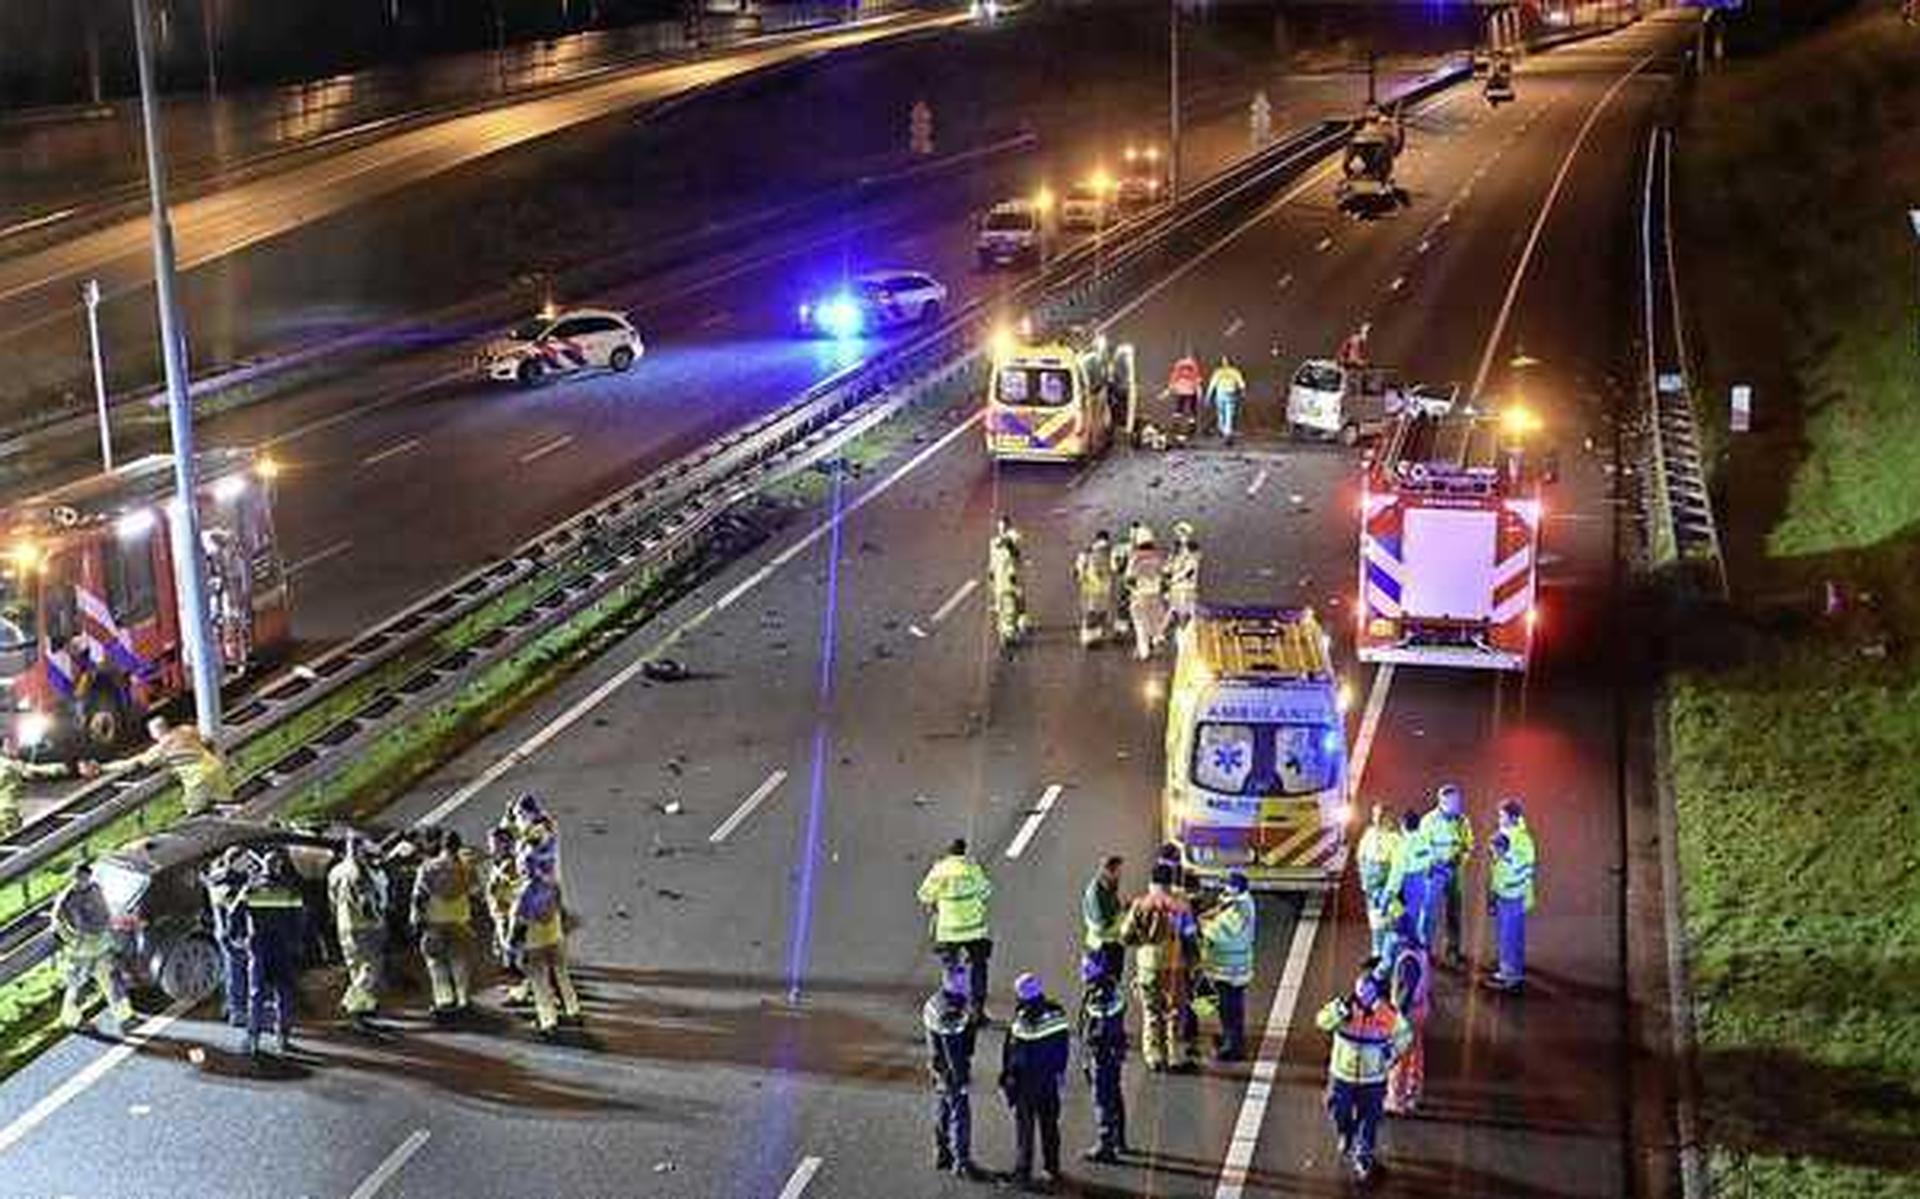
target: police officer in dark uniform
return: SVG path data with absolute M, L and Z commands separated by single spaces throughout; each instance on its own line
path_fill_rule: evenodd
M 1004 1040 L 1000 1087 L 1012 1110 L 1016 1131 L 1016 1163 L 1010 1181 L 1029 1189 L 1033 1184 L 1034 1140 L 1037 1131 L 1046 1170 L 1056 1184 L 1063 1176 L 1060 1167 L 1060 1116 L 1063 1085 L 1070 1054 L 1071 1027 L 1062 1006 L 1047 998 L 1038 976 L 1026 972 L 1016 980 L 1016 1007 Z
M 935 1088 L 936 1168 L 976 1182 L 986 1176 L 972 1161 L 970 1085 L 977 1026 L 970 1007 L 968 974 L 964 968 L 947 972 L 942 988 L 927 999 L 921 1015 L 931 1056 L 930 1067 Z
M 248 954 L 250 999 L 245 1050 L 256 1057 L 269 999 L 273 1000 L 278 1049 L 283 1054 L 289 1051 L 299 970 L 306 934 L 306 918 L 299 880 L 284 849 L 270 850 L 252 881 L 239 893 L 233 916 Z
M 1126 995 L 1118 976 L 1108 971 L 1101 955 L 1089 953 L 1083 960 L 1081 972 L 1084 985 L 1077 1027 L 1082 1048 L 1082 1069 L 1092 1087 L 1099 1142 L 1083 1153 L 1084 1160 L 1111 1164 L 1130 1151 L 1126 1141 L 1122 1070 L 1130 1045 L 1126 1024 Z
M 209 866 L 202 877 L 210 912 L 214 941 L 220 952 L 224 979 L 223 1010 L 228 1024 L 245 1028 L 250 1014 L 248 953 L 236 919 L 236 902 L 241 892 L 251 879 L 253 865 L 244 847 L 236 845 L 230 847 Z

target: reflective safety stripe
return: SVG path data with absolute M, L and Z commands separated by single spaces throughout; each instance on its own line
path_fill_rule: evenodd
M 302 898 L 298 893 L 286 888 L 274 886 L 264 886 L 244 890 L 239 901 L 249 908 L 260 909 L 296 909 L 303 906 Z
M 1035 1041 L 1070 1032 L 1070 1024 L 1063 1010 L 1056 1008 L 1049 1008 L 1036 1020 L 1023 1013 L 1014 1020 L 1010 1027 L 1009 1033 L 1016 1041 Z
M 949 1008 L 942 994 L 936 994 L 924 1002 L 922 1016 L 924 1029 L 937 1036 L 955 1036 L 966 1030 L 971 1021 L 971 1015 L 964 1003 L 956 1008 Z
M 1123 1017 L 1127 1009 L 1127 999 L 1124 991 L 1117 986 L 1112 989 L 1110 997 L 1103 1003 L 1098 1000 L 1090 1000 L 1087 1004 L 1087 1012 L 1092 1016 L 1103 1019 Z

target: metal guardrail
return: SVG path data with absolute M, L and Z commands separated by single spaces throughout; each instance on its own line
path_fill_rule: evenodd
M 240 751 L 379 671 L 398 674 L 243 782 L 238 794 L 250 816 L 268 816 L 354 762 L 381 737 L 460 694 L 486 672 L 597 604 L 619 603 L 695 555 L 739 503 L 813 463 L 925 392 L 979 369 L 990 325 L 1022 308 L 1046 321 L 1082 319 L 1139 289 L 1144 276 L 1190 257 L 1271 198 L 1277 189 L 1345 143 L 1351 123 L 1329 121 L 1279 143 L 1202 183 L 1176 207 L 1151 211 L 1112 227 L 1099 244 L 1078 245 L 1004 297 L 976 302 L 938 326 L 824 380 L 778 410 L 677 460 L 338 648 L 264 686 L 233 714 L 234 748 Z M 20 884 L 30 873 L 164 794 L 172 781 L 151 777 L 131 783 L 105 782 L 86 787 L 21 831 L 28 840 L 0 861 L 0 886 Z M 0 929 L 0 984 L 17 977 L 52 952 L 42 905 Z M 471 618 L 523 585 L 533 590 L 526 604 L 474 628 Z M 1401 98 L 1417 102 L 1466 76 L 1450 68 L 1410 88 Z
M 1726 569 L 1703 465 L 1702 446 L 1695 417 L 1692 380 L 1678 294 L 1672 230 L 1672 141 L 1670 131 L 1656 128 L 1648 138 L 1642 215 L 1642 256 L 1647 386 L 1649 398 L 1656 560 L 1671 559 L 1706 576 L 1710 586 L 1724 599 L 1728 589 Z

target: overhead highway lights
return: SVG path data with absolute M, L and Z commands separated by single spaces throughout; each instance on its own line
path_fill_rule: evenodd
M 1088 186 L 1101 195 L 1109 194 L 1116 186 L 1114 178 L 1103 168 L 1095 171 L 1088 179 Z
M 17 569 L 27 571 L 37 569 L 41 561 L 41 552 L 39 547 L 31 541 L 20 541 L 8 547 L 5 554 L 8 563 Z
M 246 491 L 247 481 L 244 475 L 235 474 L 224 476 L 215 481 L 212 489 L 215 499 L 222 503 L 231 503 L 239 499 Z

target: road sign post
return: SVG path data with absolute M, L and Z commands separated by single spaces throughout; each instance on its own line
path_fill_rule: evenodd
M 914 156 L 925 157 L 931 156 L 934 151 L 933 126 L 933 113 L 926 101 L 923 99 L 915 101 L 910 111 L 910 151 Z
M 1251 102 L 1249 112 L 1251 147 L 1256 152 L 1262 149 L 1270 143 L 1272 138 L 1272 111 L 1270 102 L 1264 90 L 1256 92 Z

